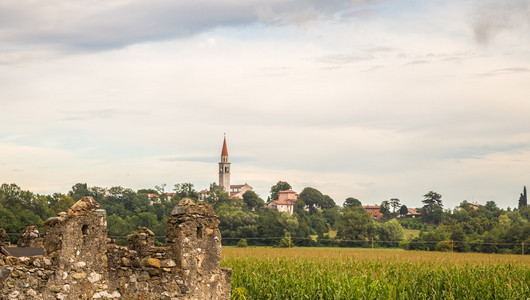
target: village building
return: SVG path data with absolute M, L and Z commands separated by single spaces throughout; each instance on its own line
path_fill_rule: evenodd
M 286 191 L 282 191 L 278 192 L 278 198 L 279 199 L 268 202 L 266 205 L 267 208 L 274 209 L 281 213 L 286 212 L 292 215 L 294 211 L 294 207 L 298 198 L 298 194 L 295 191 L 291 190 L 284 190 Z
M 175 193 L 168 192 L 161 195 L 156 194 L 152 193 L 148 193 L 147 196 L 150 202 L 153 203 L 160 203 L 162 198 L 163 199 L 166 201 L 171 201 L 176 194 L 177 193 Z
M 380 206 L 378 205 L 363 205 L 362 207 L 370 214 L 373 219 L 380 219 L 384 216 L 383 215 L 380 211 Z
M 414 218 L 421 216 L 421 213 L 416 210 L 417 209 L 411 208 L 407 208 L 408 211 L 406 215 L 405 216 L 405 217 Z
M 243 198 L 243 194 L 247 191 L 252 191 L 253 189 L 251 186 L 245 183 L 244 185 L 230 185 L 230 197 L 241 199 Z

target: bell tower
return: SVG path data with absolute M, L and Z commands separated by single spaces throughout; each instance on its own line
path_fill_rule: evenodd
M 222 186 L 226 192 L 230 193 L 230 164 L 228 158 L 228 154 L 226 142 L 226 137 L 225 135 L 224 139 L 222 151 L 221 156 L 221 161 L 219 164 L 219 186 Z

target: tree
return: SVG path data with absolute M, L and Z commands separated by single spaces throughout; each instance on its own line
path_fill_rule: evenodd
M 87 196 L 92 196 L 88 188 L 86 183 L 76 183 L 73 187 L 72 185 L 72 189 L 69 193 L 72 197 L 74 201 L 77 201 L 81 199 L 82 197 Z
M 300 192 L 299 199 L 300 199 L 309 207 L 310 211 L 314 212 L 317 208 L 321 208 L 324 201 L 324 196 L 321 192 L 316 189 L 309 187 L 305 187 L 301 193 Z
M 442 200 L 441 202 L 442 195 L 432 191 L 431 191 L 424 195 L 424 200 L 421 201 L 424 205 L 422 211 L 422 217 L 426 222 L 435 223 L 439 223 L 441 219 L 441 216 L 443 212 L 442 207 Z
M 386 200 L 382 202 L 380 206 L 380 210 L 379 210 L 381 214 L 382 214 L 384 218 L 389 218 L 391 214 L 390 213 L 390 205 L 389 201 Z
M 335 202 L 330 196 L 326 195 L 324 195 L 321 203 L 320 208 L 325 209 L 327 209 L 332 208 L 336 206 Z
M 392 220 L 384 223 L 378 228 L 379 240 L 383 242 L 385 246 L 396 247 L 398 246 L 399 242 L 403 239 L 404 235 L 404 231 L 400 223 L 396 219 L 392 219 Z
M 253 191 L 247 191 L 241 196 L 243 196 L 243 200 L 246 204 L 249 209 L 252 210 L 256 209 L 263 206 L 264 205 L 264 201 Z
M 208 197 L 206 197 L 205 202 L 209 204 L 214 204 L 217 202 L 221 201 L 226 200 L 229 198 L 229 194 L 225 191 L 223 187 L 218 185 L 215 183 L 211 183 L 210 185 Z
M 343 207 L 350 207 L 348 208 L 357 207 L 361 207 L 362 205 L 362 203 L 357 199 L 353 197 L 347 197 L 343 204 Z
M 281 181 L 278 181 L 278 183 L 272 186 L 270 192 L 270 199 L 273 200 L 278 200 L 278 193 L 281 191 L 293 189 L 289 183 Z
M 396 214 L 396 210 L 400 207 L 400 200 L 397 198 L 391 198 L 390 201 L 390 206 L 392 207 L 392 211 L 394 215 Z
M 374 222 L 370 214 L 365 211 L 359 210 L 354 210 L 346 209 L 340 217 L 337 237 L 342 240 L 342 244 L 346 246 L 364 246 L 375 234 L 375 229 Z
M 406 205 L 402 205 L 400 208 L 399 213 L 402 216 L 404 216 L 408 214 L 408 209 Z
M 279 222 L 283 227 L 285 231 L 285 235 L 290 237 L 294 231 L 298 228 L 299 224 L 298 219 L 293 215 L 288 214 L 290 213 L 284 212 L 283 212 L 278 219 Z
M 518 207 L 520 208 L 528 206 L 527 195 L 526 186 L 524 186 L 523 193 L 521 193 L 519 200 Z
M 173 189 L 175 192 L 178 199 L 187 198 L 191 198 L 197 200 L 198 198 L 198 192 L 194 189 L 194 185 L 191 183 L 178 183 L 180 184 L 175 184 Z

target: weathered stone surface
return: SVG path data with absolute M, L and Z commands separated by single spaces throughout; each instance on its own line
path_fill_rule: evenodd
M 122 257 L 121 260 L 122 265 L 125 266 L 130 266 L 132 265 L 132 261 L 130 259 L 126 257 Z
M 35 248 L 37 247 L 41 247 L 42 242 L 42 238 L 40 238 L 40 234 L 36 226 L 28 226 L 22 232 L 17 244 L 18 247 L 31 247 Z
M 101 280 L 102 278 L 103 277 L 99 274 L 95 272 L 93 272 L 89 274 L 88 278 L 87 278 L 89 282 L 93 283 Z
M 218 229 L 219 219 L 210 206 L 190 200 L 183 200 L 174 210 L 182 213 L 173 216 L 168 220 L 166 236 L 167 247 L 154 247 L 154 233 L 146 228 L 139 228 L 138 233 L 131 235 L 128 242 L 129 248 L 115 245 L 109 237 L 106 225 L 106 214 L 92 198 L 83 198 L 70 209 L 56 217 L 46 220 L 44 228 L 44 242 L 45 256 L 28 258 L 2 257 L 0 265 L 0 299 L 93 299 L 142 299 L 146 300 L 165 299 L 230 299 L 230 270 L 219 269 L 221 236 Z
M 61 291 L 61 289 L 57 286 L 55 284 L 51 284 L 49 287 L 49 290 L 52 292 L 57 293 Z
M 176 266 L 176 264 L 174 260 L 170 259 L 168 259 L 160 261 L 160 266 L 163 268 L 171 268 Z
M 142 265 L 146 267 L 160 268 L 160 261 L 158 259 L 150 258 L 146 258 L 142 260 Z
M 7 278 L 10 274 L 11 273 L 9 269 L 2 267 L 0 267 L 0 279 L 2 279 Z
M 138 227 L 138 233 L 129 235 L 127 238 L 128 244 L 128 248 L 135 251 L 141 256 L 145 256 L 147 251 L 148 251 L 154 247 L 154 233 L 146 227 Z
M 17 278 L 21 277 L 23 273 L 21 271 L 17 270 L 13 270 L 11 273 L 11 277 L 16 278 Z
M 10 240 L 8 235 L 4 228 L 0 228 L 0 246 L 9 246 L 10 244 Z
M 82 272 L 78 272 L 80 273 L 74 273 L 72 276 L 74 279 L 79 280 L 86 278 L 86 273 Z

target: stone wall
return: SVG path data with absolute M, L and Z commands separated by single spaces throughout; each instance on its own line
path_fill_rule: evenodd
M 86 197 L 79 201 L 70 209 L 46 221 L 44 229 L 44 240 L 45 256 L 23 257 L 0 256 L 0 299 L 211 299 L 230 299 L 231 270 L 220 268 L 221 237 L 218 228 L 219 220 L 210 206 L 185 199 L 173 209 L 172 216 L 167 223 L 167 247 L 154 247 L 154 234 L 148 228 L 139 228 L 139 232 L 128 237 L 128 247 L 117 246 L 110 239 L 106 225 L 106 214 L 92 198 Z

